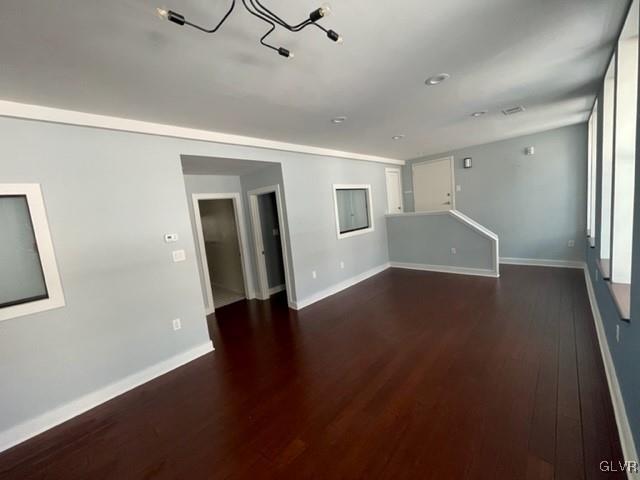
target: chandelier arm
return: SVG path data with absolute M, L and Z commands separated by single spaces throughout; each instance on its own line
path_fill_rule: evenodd
M 275 21 L 288 30 L 293 31 L 299 31 L 310 23 L 310 21 L 308 18 L 296 25 L 291 25 L 283 20 L 264 5 L 258 0 L 251 0 L 252 5 L 258 10 L 258 6 L 263 12 L 263 14 L 267 14 L 271 19 Z
M 260 42 L 265 47 L 278 51 L 278 49 L 272 45 L 268 44 L 264 41 L 266 37 L 272 33 L 275 29 L 275 23 L 250 9 L 248 5 L 246 0 L 242 0 L 242 2 L 248 12 L 266 23 L 268 23 L 271 27 L 266 34 L 261 37 Z
M 184 24 L 192 27 L 201 31 L 205 33 L 214 33 L 220 28 L 230 15 L 233 11 L 235 7 L 236 0 L 233 0 L 229 9 L 220 21 L 215 27 L 211 29 L 207 29 L 186 20 L 185 19 Z

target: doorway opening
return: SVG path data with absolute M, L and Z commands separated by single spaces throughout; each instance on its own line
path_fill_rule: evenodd
M 258 278 L 258 288 L 256 293 L 258 298 L 265 300 L 282 291 L 287 291 L 287 298 L 289 294 L 289 280 L 288 257 L 284 227 L 280 189 L 277 184 L 248 192 L 257 268 Z
M 446 157 L 418 163 L 413 165 L 412 170 L 413 175 L 414 209 L 417 212 L 432 211 L 439 211 L 455 209 L 455 200 L 454 157 Z
M 244 250 L 246 245 L 243 220 L 239 194 L 193 194 L 193 202 L 201 260 L 206 289 L 206 313 L 211 314 L 216 309 L 247 298 L 249 289 L 247 283 L 247 268 Z

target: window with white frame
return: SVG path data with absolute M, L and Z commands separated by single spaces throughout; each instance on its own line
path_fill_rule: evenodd
M 371 193 L 371 185 L 333 185 L 337 235 L 339 239 L 373 231 L 374 227 L 373 223 Z
M 616 59 L 614 54 L 606 74 L 603 89 L 603 120 L 602 161 L 600 226 L 599 237 L 600 249 L 599 256 L 604 277 L 609 279 L 610 271 L 611 245 L 611 217 L 613 161 L 615 94 Z
M 636 146 L 638 74 L 638 59 L 639 43 L 638 31 L 639 1 L 635 0 L 632 5 L 617 45 L 615 131 L 614 154 L 612 179 L 611 256 L 610 263 L 611 267 L 610 278 L 614 297 L 624 318 L 629 318 L 633 230 Z
M 0 314 L 0 320 L 4 320 L 64 306 L 65 303 L 48 226 L 41 190 L 39 184 L 0 184 L 0 234 L 2 238 L 0 242 Z
M 588 124 L 589 129 L 588 148 L 588 165 L 587 174 L 588 178 L 587 187 L 587 233 L 591 246 L 595 246 L 596 228 L 596 189 L 597 167 L 598 141 L 598 99 L 596 99 Z

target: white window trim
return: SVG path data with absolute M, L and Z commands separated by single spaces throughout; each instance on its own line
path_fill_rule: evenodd
M 65 306 L 65 300 L 54 252 L 53 244 L 51 238 L 41 189 L 39 184 L 0 184 L 0 195 L 22 195 L 26 196 L 35 238 L 39 253 L 44 279 L 48 294 L 48 298 L 23 304 L 0 308 L 0 321 L 53 309 Z
M 337 238 L 342 239 L 369 233 L 374 231 L 373 206 L 371 192 L 371 184 L 334 184 L 333 187 L 334 207 Z M 368 211 L 369 228 L 343 233 L 340 232 L 339 217 L 337 195 L 337 191 L 345 189 L 367 189 Z

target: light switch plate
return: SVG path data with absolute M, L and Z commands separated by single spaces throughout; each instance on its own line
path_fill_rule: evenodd
M 186 260 L 186 252 L 183 250 L 176 250 L 172 252 L 173 261 L 176 262 L 181 262 Z

